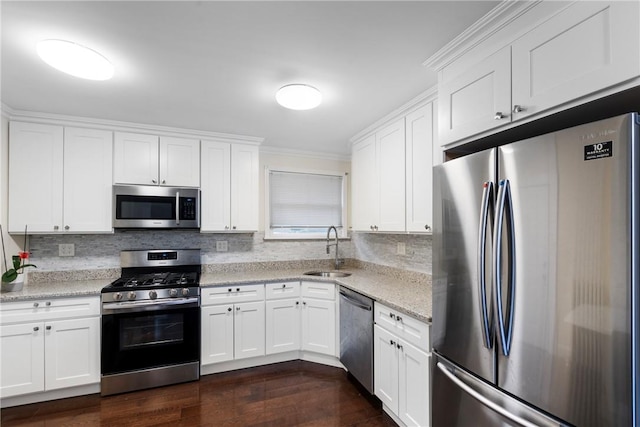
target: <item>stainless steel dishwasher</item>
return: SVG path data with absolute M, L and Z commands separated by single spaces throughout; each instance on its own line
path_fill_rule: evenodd
M 374 391 L 373 374 L 373 300 L 341 286 L 339 291 L 340 297 L 340 361 L 346 368 L 365 388 L 372 395 Z

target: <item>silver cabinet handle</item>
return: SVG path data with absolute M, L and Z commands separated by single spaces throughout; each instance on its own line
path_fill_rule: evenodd
M 391 346 L 395 346 L 396 342 L 394 340 L 390 340 L 390 344 Z
M 374 227 L 375 232 L 376 231 L 378 231 L 378 227 L 376 224 Z
M 166 184 L 166 180 L 162 180 L 162 184 Z
M 520 105 L 514 105 L 513 108 L 513 113 L 519 113 L 525 111 L 525 108 Z
M 496 112 L 494 116 L 495 121 L 496 120 L 500 120 L 506 117 L 505 116 L 502 112 Z
M 39 327 L 35 326 L 37 327 L 33 327 L 33 331 L 35 332 L 39 331 Z
M 239 311 L 240 309 L 240 307 L 238 306 L 236 306 L 236 311 Z
M 390 312 L 389 315 L 391 319 L 395 319 L 395 314 Z
M 152 183 L 155 184 L 157 184 L 157 180 L 156 179 L 152 179 Z
M 403 346 L 398 343 L 396 343 L 397 350 L 398 349 L 402 351 L 403 350 Z
M 229 230 L 229 226 L 227 226 L 229 225 L 225 226 L 225 230 Z
M 237 227 L 236 226 L 232 226 L 232 229 L 235 230 L 236 230 Z
M 429 231 L 430 229 L 431 231 L 431 227 L 427 224 L 426 226 L 425 224 L 425 230 Z
M 240 288 L 236 288 L 236 291 L 239 292 L 240 292 Z
M 299 301 L 296 301 L 296 305 L 299 305 Z
M 402 322 L 402 317 L 400 316 L 396 316 L 396 320 L 400 322 Z
M 230 288 L 229 287 L 228 292 L 232 292 L 232 289 Z
M 370 226 L 370 230 L 374 231 L 372 230 L 374 230 L 374 226 L 372 225 Z
M 233 311 L 232 310 L 232 308 L 230 307 L 226 310 L 229 312 Z
M 65 225 L 64 229 L 65 227 L 65 230 L 69 230 L 70 228 L 70 226 L 69 225 Z
M 47 330 L 51 330 L 53 328 L 49 325 L 48 325 L 44 328 Z
M 303 305 L 306 305 L 307 304 L 306 301 L 303 301 Z
M 48 307 L 51 306 L 52 303 L 49 301 L 48 301 L 44 304 Z
M 59 228 L 59 226 L 58 225 L 54 225 L 53 229 L 57 231 Z
M 38 308 L 39 307 L 39 303 L 37 302 L 36 301 L 33 305 L 34 308 Z
M 283 289 L 286 288 L 286 284 L 282 284 L 282 287 Z

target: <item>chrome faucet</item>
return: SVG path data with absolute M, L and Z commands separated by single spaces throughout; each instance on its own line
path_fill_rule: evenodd
M 330 255 L 330 248 L 331 246 L 335 246 L 335 261 L 334 263 L 335 269 L 339 269 L 339 268 L 342 264 L 342 260 L 339 260 L 338 255 L 338 245 L 339 241 L 338 234 L 337 230 L 335 226 L 330 226 L 327 232 L 327 236 L 326 253 Z M 330 236 L 331 230 L 333 230 L 335 234 L 335 239 L 334 243 L 330 243 Z

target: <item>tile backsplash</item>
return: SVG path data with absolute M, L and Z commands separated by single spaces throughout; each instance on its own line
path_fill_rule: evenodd
M 38 266 L 38 272 L 120 268 L 119 252 L 123 250 L 143 249 L 198 248 L 202 250 L 202 264 L 211 264 L 329 259 L 334 257 L 333 247 L 330 254 L 326 255 L 325 240 L 264 240 L 264 233 L 228 234 L 207 234 L 192 230 L 128 230 L 102 235 L 30 235 L 29 244 L 32 255 L 30 261 Z M 352 233 L 351 240 L 340 240 L 340 258 L 348 258 L 408 270 L 431 274 L 431 237 L 423 235 Z M 58 244 L 74 244 L 75 257 L 59 257 L 58 252 Z M 216 243 L 220 241 L 226 241 L 229 249 L 225 252 L 216 252 Z M 405 255 L 396 255 L 398 242 L 405 244 Z

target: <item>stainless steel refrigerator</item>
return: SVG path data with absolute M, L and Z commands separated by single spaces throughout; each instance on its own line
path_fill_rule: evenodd
M 567 425 L 584 426 L 640 426 L 640 391 L 638 385 L 639 211 L 640 169 L 639 117 L 634 113 L 559 131 L 457 158 L 434 168 L 433 299 L 432 341 L 434 350 L 432 419 L 434 427 L 467 426 Z

